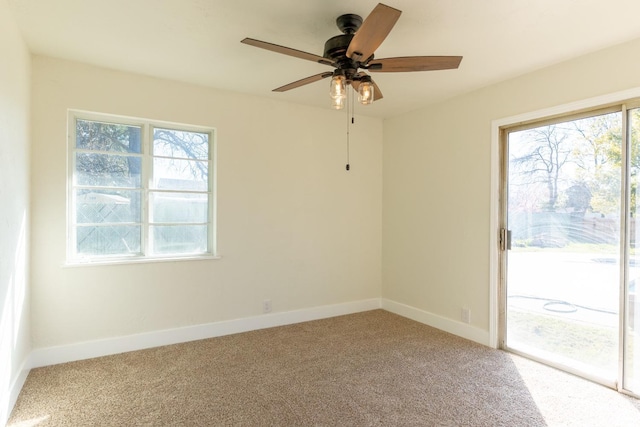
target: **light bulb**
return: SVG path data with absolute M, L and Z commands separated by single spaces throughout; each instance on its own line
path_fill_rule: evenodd
M 374 87 L 371 81 L 365 80 L 358 85 L 358 100 L 361 104 L 366 105 L 371 104 L 374 99 Z
M 331 98 L 339 98 L 346 97 L 346 80 L 345 76 L 341 75 L 336 75 L 332 77 L 330 85 L 330 94 Z
M 344 108 L 346 98 L 346 94 L 345 96 L 332 97 L 331 100 L 331 107 L 334 109 L 339 110 Z

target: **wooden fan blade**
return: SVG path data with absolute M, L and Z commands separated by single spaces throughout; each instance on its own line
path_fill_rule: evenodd
M 379 3 L 364 21 L 352 39 L 347 49 L 346 56 L 356 61 L 363 61 L 370 57 L 388 35 L 402 13 L 401 11 L 383 4 Z
M 334 74 L 331 72 L 326 72 L 308 77 L 294 82 L 272 90 L 275 92 L 282 92 L 286 91 L 308 84 L 321 80 L 328 77 L 330 77 Z
M 381 91 L 376 83 L 372 79 L 371 83 L 373 84 L 374 88 L 374 102 L 378 100 L 383 98 L 382 92 Z M 352 81 L 352 87 L 357 91 L 360 84 L 360 81 L 356 80 Z M 361 72 L 356 75 L 358 76 L 362 76 L 367 74 Z
M 246 38 L 241 41 L 242 43 L 286 55 L 319 63 L 331 66 L 335 66 L 334 62 L 321 56 L 298 50 L 278 45 L 254 39 L 250 38 Z
M 462 59 L 462 56 L 414 56 L 412 57 L 401 57 L 378 59 L 374 59 L 367 65 L 366 69 L 372 72 L 401 72 L 424 71 L 438 70 L 457 69 Z

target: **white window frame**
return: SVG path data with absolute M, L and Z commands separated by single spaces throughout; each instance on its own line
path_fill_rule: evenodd
M 69 110 L 67 128 L 67 240 L 66 266 L 169 261 L 213 259 L 221 258 L 216 254 L 216 161 L 217 157 L 216 146 L 217 132 L 215 128 L 107 114 L 76 110 Z M 141 127 L 141 152 L 138 156 L 142 158 L 141 183 L 141 231 L 140 252 L 136 254 L 92 255 L 77 254 L 75 184 L 76 120 L 83 120 Z M 151 243 L 149 231 L 152 224 L 149 220 L 150 206 L 150 191 L 156 191 L 152 188 L 153 170 L 153 128 L 190 132 L 205 133 L 209 135 L 208 184 L 208 193 L 207 251 L 200 253 L 170 254 L 150 254 Z

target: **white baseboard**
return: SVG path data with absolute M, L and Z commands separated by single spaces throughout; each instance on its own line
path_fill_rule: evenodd
M 27 363 L 27 368 L 35 368 L 144 349 L 221 336 L 315 320 L 377 309 L 381 308 L 399 315 L 485 345 L 489 345 L 489 332 L 476 327 L 440 316 L 410 306 L 386 299 L 373 298 L 365 300 L 284 312 L 275 313 L 231 320 L 111 338 L 37 349 L 32 350 Z M 29 370 L 25 369 L 22 383 L 15 382 L 18 394 Z
M 489 346 L 489 331 L 484 330 L 468 324 L 456 321 L 410 306 L 387 299 L 382 298 L 382 308 L 388 311 L 399 315 L 453 334 L 476 342 L 485 345 Z
M 18 375 L 13 380 L 8 391 L 8 396 L 3 396 L 0 400 L 1 404 L 0 411 L 0 425 L 4 426 L 9 418 L 28 375 L 29 371 L 27 367 L 28 361 L 24 361 L 20 368 Z
M 285 312 L 274 313 L 251 317 L 191 326 L 99 340 L 83 342 L 67 345 L 36 349 L 32 350 L 29 359 L 29 367 L 33 368 L 75 361 L 167 345 L 227 335 L 261 329 L 350 314 L 382 308 L 380 298 L 371 299 Z M 17 387 L 18 393 L 21 387 Z

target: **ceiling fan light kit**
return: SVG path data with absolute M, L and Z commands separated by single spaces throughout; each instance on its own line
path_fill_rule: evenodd
M 250 38 L 242 39 L 242 43 L 298 58 L 312 61 L 335 68 L 334 72 L 323 72 L 274 89 L 277 92 L 283 92 L 330 77 L 330 95 L 332 108 L 339 109 L 344 108 L 347 89 L 349 85 L 358 91 L 358 101 L 365 106 L 383 98 L 381 91 L 369 75 L 362 70 L 373 72 L 406 72 L 457 69 L 462 59 L 462 56 L 416 56 L 375 59 L 374 52 L 382 43 L 388 35 L 401 15 L 401 10 L 379 3 L 365 19 L 355 14 L 345 14 L 338 17 L 336 23 L 342 34 L 333 37 L 325 42 L 324 51 L 322 56 Z

